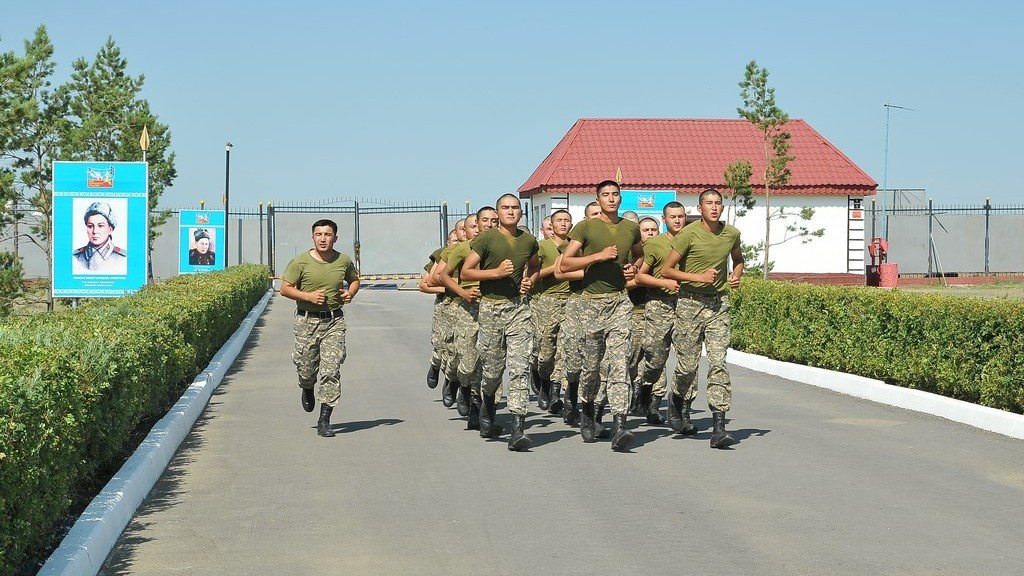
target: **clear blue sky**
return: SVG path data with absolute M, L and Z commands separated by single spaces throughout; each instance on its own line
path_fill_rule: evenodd
M 169 207 L 191 207 L 201 199 L 218 203 L 224 186 L 224 141 L 232 141 L 232 206 L 350 196 L 481 204 L 520 186 L 578 117 L 656 117 L 735 118 L 744 63 L 753 58 L 769 69 L 779 105 L 792 116 L 807 121 L 882 184 L 886 102 L 915 109 L 892 113 L 889 153 L 889 187 L 921 187 L 939 202 L 1024 202 L 1019 171 L 1024 120 L 1016 113 L 1024 86 L 1024 8 L 1014 2 L 629 2 L 327 2 L 201 2 L 190 0 L 171 2 L 49 0 L 45 2 L 5 2 L 0 17 L 0 50 L 18 49 L 40 23 L 46 25 L 57 49 L 58 76 L 65 78 L 75 57 L 92 58 L 108 35 L 114 36 L 133 72 L 146 74 L 145 96 L 172 131 L 179 176 L 162 203 Z

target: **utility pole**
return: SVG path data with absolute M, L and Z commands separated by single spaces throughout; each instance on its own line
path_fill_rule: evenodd
M 894 109 L 913 111 L 913 109 L 887 103 L 883 105 L 886 110 L 885 140 L 883 170 L 882 205 L 882 213 L 883 217 L 882 226 L 882 236 L 888 241 L 888 214 L 886 208 L 886 200 L 885 196 L 888 192 L 887 180 L 888 166 L 889 133 L 890 121 L 890 111 Z M 895 194 L 893 197 L 893 209 L 895 206 Z

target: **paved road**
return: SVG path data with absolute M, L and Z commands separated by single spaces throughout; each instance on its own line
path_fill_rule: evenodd
M 613 454 L 607 441 L 588 445 L 556 418 L 532 413 L 528 420 L 535 447 L 528 453 L 508 453 L 504 441 L 484 442 L 439 402 L 439 390 L 427 390 L 422 378 L 429 351 L 430 298 L 416 293 L 363 291 L 349 311 L 349 357 L 343 369 L 344 390 L 335 439 L 315 436 L 315 415 L 302 412 L 290 357 L 292 303 L 276 296 L 229 376 L 108 559 L 103 574 L 269 574 L 507 575 L 540 574 L 886 574 L 1024 574 L 1024 443 L 933 417 L 874 404 L 736 367 L 732 369 L 736 392 L 731 426 L 742 441 L 731 451 L 710 450 L 706 431 L 694 439 L 672 438 L 665 428 L 641 426 L 631 453 Z M 697 421 L 707 429 L 711 414 L 703 412 Z

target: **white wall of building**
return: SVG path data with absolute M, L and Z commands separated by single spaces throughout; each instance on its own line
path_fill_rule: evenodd
M 831 195 L 773 195 L 772 200 L 773 211 L 781 206 L 790 217 L 772 220 L 772 243 L 781 242 L 786 236 L 785 228 L 790 223 L 813 230 L 825 228 L 824 236 L 805 243 L 796 238 L 771 247 L 769 256 L 774 263 L 773 271 L 787 273 L 863 273 L 864 245 L 863 220 L 850 223 L 851 214 L 848 197 Z M 743 243 L 752 245 L 764 240 L 765 229 L 763 197 L 758 197 L 758 204 L 733 223 L 740 229 Z M 554 198 L 549 194 L 536 194 L 531 199 L 537 222 L 554 210 L 565 206 L 565 196 Z M 568 209 L 573 218 L 574 224 L 582 220 L 585 206 L 594 199 L 591 195 L 575 194 L 570 196 Z M 697 215 L 697 195 L 678 195 L 678 201 L 684 205 L 688 215 Z M 800 209 L 806 206 L 815 210 L 812 220 L 804 221 L 799 218 Z

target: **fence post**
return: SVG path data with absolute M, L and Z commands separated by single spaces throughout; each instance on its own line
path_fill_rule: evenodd
M 264 264 L 264 252 L 263 254 L 264 246 L 263 223 L 263 202 L 258 202 L 259 222 L 258 226 L 259 232 L 259 262 L 261 265 Z
M 871 207 L 872 227 L 870 240 L 876 237 L 877 211 L 877 199 L 872 197 L 871 202 L 872 202 Z
M 449 233 L 448 228 L 448 211 L 447 202 L 442 202 L 440 213 L 441 217 L 440 228 L 441 236 L 439 246 L 445 246 L 447 242 L 447 238 Z
M 928 277 L 932 277 L 933 267 L 933 199 L 930 198 L 928 202 Z
M 990 273 L 990 215 L 991 211 L 990 198 L 986 196 L 985 203 L 985 228 L 984 251 L 984 271 L 986 274 Z
M 360 238 L 360 220 L 359 201 L 353 201 L 354 209 L 354 234 L 353 247 L 355 264 L 357 272 L 362 272 L 361 264 L 360 247 L 361 249 Z
M 275 212 L 272 203 L 268 202 L 267 209 L 267 262 L 269 266 L 271 276 L 276 276 L 275 263 L 275 244 L 276 240 L 275 227 Z

